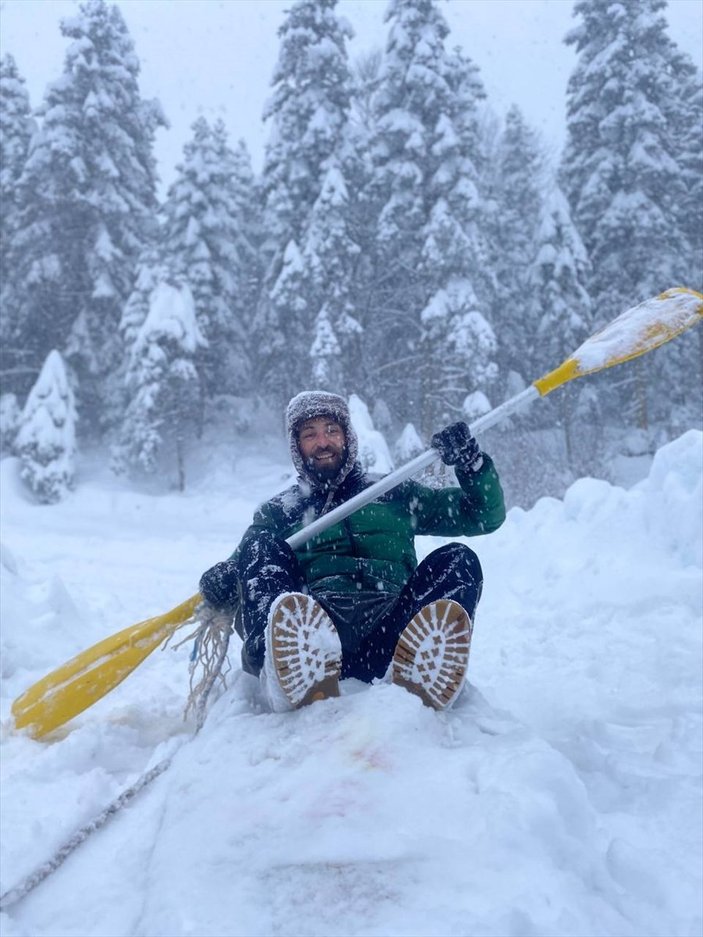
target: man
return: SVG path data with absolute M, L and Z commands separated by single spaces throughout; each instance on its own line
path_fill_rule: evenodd
M 506 517 L 502 489 L 491 459 L 481 450 L 465 422 L 453 424 L 431 439 L 446 465 L 454 465 L 460 487 L 434 490 L 408 480 L 315 537 L 294 552 L 285 541 L 292 534 L 374 483 L 357 462 L 358 443 L 344 398 L 319 390 L 294 396 L 285 413 L 291 454 L 299 482 L 259 507 L 233 556 L 202 574 L 200 591 L 208 605 L 236 616 L 234 625 L 243 642 L 242 663 L 244 670 L 261 677 L 270 706 L 278 712 L 339 694 L 339 678 L 355 678 L 368 684 L 387 675 L 437 709 L 449 708 L 462 688 L 468 662 L 472 623 L 482 587 L 482 571 L 476 554 L 463 543 L 449 543 L 434 551 L 418 565 L 414 545 L 415 535 L 468 536 L 488 533 L 498 528 Z

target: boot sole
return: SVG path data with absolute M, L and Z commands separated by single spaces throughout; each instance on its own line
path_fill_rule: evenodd
M 451 600 L 439 600 L 427 605 L 416 614 L 399 637 L 393 657 L 392 668 L 392 682 L 420 697 L 425 704 L 437 710 L 448 709 L 461 691 L 468 666 L 472 629 L 471 621 L 468 614 L 462 606 Z
M 341 647 L 335 626 L 327 614 L 313 598 L 299 593 L 291 593 L 279 601 L 274 611 L 271 622 L 271 635 L 272 657 L 280 686 L 293 707 L 298 708 L 320 700 L 339 696 L 339 678 L 341 671 Z

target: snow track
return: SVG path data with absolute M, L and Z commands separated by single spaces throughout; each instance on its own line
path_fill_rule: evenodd
M 343 696 L 280 716 L 263 711 L 256 681 L 238 672 L 213 707 L 201 734 L 191 741 L 180 716 L 186 693 L 188 648 L 154 654 L 123 685 L 47 743 L 3 733 L 2 890 L 9 888 L 149 767 L 175 751 L 173 766 L 20 905 L 1 918 L 4 937 L 239 935 L 638 935 L 693 937 L 701 932 L 701 541 L 701 434 L 690 432 L 657 454 L 648 478 L 628 491 L 588 478 L 573 485 L 562 502 L 546 498 L 528 512 L 513 510 L 498 533 L 471 542 L 483 561 L 486 585 L 474 632 L 469 688 L 449 713 L 434 713 L 397 686 L 342 683 Z M 200 572 L 234 546 L 256 503 L 279 484 L 281 469 L 254 462 L 238 467 L 236 489 L 252 491 L 250 500 L 229 502 L 223 491 L 150 499 L 95 484 L 83 487 L 64 505 L 38 509 L 11 488 L 12 465 L 4 462 L 5 540 L 13 553 L 3 565 L 3 718 L 12 699 L 30 682 L 83 647 L 137 619 L 170 607 L 192 592 Z M 122 508 L 108 524 L 109 505 L 117 500 Z M 423 553 L 441 542 L 426 540 Z

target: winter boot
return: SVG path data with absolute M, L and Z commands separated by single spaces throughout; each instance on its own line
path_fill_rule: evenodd
M 312 597 L 299 593 L 284 593 L 272 604 L 266 632 L 266 649 L 263 669 L 261 675 L 266 696 L 273 710 L 280 712 L 301 707 L 318 700 L 339 696 L 339 678 L 342 662 L 341 642 L 335 626 L 325 611 Z
M 392 682 L 419 696 L 425 704 L 437 710 L 447 709 L 453 704 L 463 685 L 468 664 L 472 627 L 469 616 L 461 605 L 451 600 L 437 600 L 423 607 L 411 620 L 399 637 L 392 661 Z

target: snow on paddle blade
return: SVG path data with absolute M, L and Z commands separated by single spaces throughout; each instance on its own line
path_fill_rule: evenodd
M 673 288 L 626 311 L 581 345 L 571 357 L 577 363 L 580 374 L 586 374 L 652 350 L 700 321 L 703 311 L 703 297 L 699 294 L 683 288 Z

